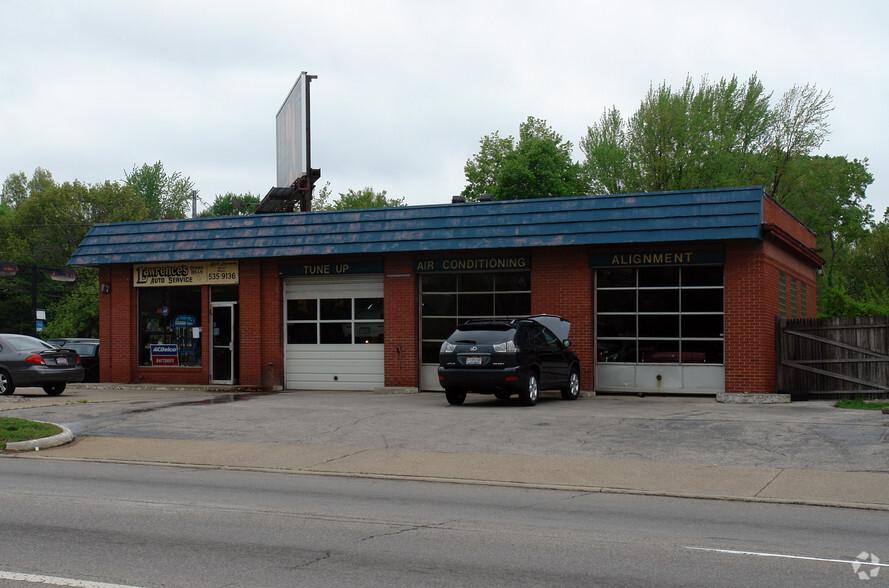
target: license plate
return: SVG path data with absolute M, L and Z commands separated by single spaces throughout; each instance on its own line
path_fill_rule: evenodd
M 57 357 L 56 360 L 57 365 L 67 365 L 68 361 L 66 357 Z
M 472 356 L 474 357 L 467 357 L 466 360 L 466 365 L 478 365 L 478 366 L 482 365 L 482 357 Z

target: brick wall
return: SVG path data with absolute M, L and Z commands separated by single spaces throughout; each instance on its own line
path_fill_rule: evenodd
M 417 387 L 419 383 L 418 281 L 413 272 L 411 257 L 407 255 L 389 255 L 384 262 L 384 308 L 385 330 L 384 348 L 385 362 L 385 385 L 396 387 Z
M 724 277 L 725 317 L 725 391 L 729 393 L 765 393 L 774 392 L 775 386 L 774 342 L 774 318 L 778 304 L 778 288 L 777 273 L 771 264 L 767 264 L 761 241 L 740 242 L 726 245 L 726 260 Z
M 593 351 L 592 279 L 588 261 L 588 256 L 584 248 L 545 248 L 532 251 L 531 274 L 531 314 L 552 314 L 562 316 L 572 323 L 570 332 L 571 348 L 581 361 L 581 390 L 592 390 L 594 386 Z

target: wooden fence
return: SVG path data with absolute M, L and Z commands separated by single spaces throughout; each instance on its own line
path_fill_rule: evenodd
M 859 397 L 868 398 L 889 398 L 889 317 L 852 317 L 817 319 L 776 319 L 776 363 L 778 392 L 791 394 L 794 399 Z

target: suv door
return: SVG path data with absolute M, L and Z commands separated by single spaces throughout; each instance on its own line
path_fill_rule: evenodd
M 541 344 L 539 348 L 539 354 L 542 372 L 545 372 L 546 376 L 541 375 L 542 385 L 548 388 L 555 388 L 563 386 L 567 380 L 569 367 L 565 359 L 563 351 L 563 344 L 553 332 L 546 328 L 541 326 L 540 333 Z

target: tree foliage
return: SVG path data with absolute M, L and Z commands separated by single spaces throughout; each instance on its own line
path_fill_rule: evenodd
M 359 190 L 350 189 L 345 193 L 340 193 L 339 198 L 331 202 L 329 189 L 327 185 L 313 203 L 313 210 L 337 210 L 360 209 L 405 206 L 404 198 L 389 198 L 385 190 L 378 192 L 369 186 Z
M 150 217 L 145 201 L 127 186 L 113 181 L 90 185 L 77 181 L 57 184 L 48 171 L 38 167 L 30 179 L 23 173 L 11 174 L 4 183 L 4 196 L 14 194 L 0 208 L 0 260 L 14 262 L 22 268 L 17 276 L 0 278 L 0 332 L 31 332 L 31 266 L 48 267 L 63 267 L 92 225 L 98 223 L 144 220 Z M 46 334 L 70 336 L 93 334 L 98 331 L 98 287 L 94 269 L 77 269 L 77 280 L 74 284 L 54 282 L 48 279 L 46 271 L 38 269 L 35 275 L 38 282 L 38 307 L 46 309 L 48 318 Z M 68 331 L 58 332 L 64 326 Z
M 134 166 L 131 172 L 125 173 L 125 180 L 127 185 L 145 201 L 151 219 L 176 218 L 186 218 L 194 187 L 192 180 L 178 171 L 168 175 L 165 170 L 162 163 L 158 161 L 152 165 L 146 163 L 139 167 Z
M 253 213 L 252 212 L 261 201 L 260 197 L 249 192 L 242 194 L 236 194 L 231 191 L 221 195 L 217 195 L 213 203 L 205 210 L 201 212 L 199 216 L 206 217 L 231 216 L 249 214 Z
M 541 119 L 530 117 L 520 125 L 518 142 L 511 136 L 502 139 L 497 130 L 481 139 L 479 152 L 468 160 L 464 168 L 467 184 L 462 193 L 469 200 L 476 200 L 483 194 L 489 194 L 498 200 L 575 196 L 584 192 L 584 185 L 580 166 L 572 160 L 572 143 L 565 140 Z
M 831 131 L 827 120 L 833 109 L 831 94 L 809 84 L 790 88 L 772 105 L 772 96 L 754 74 L 745 83 L 734 77 L 713 83 L 704 77 L 696 88 L 689 77 L 678 91 L 665 84 L 651 88 L 635 113 L 625 120 L 615 108 L 606 111 L 580 141 L 585 177 L 593 193 L 625 193 L 759 185 L 816 233 L 817 244 L 826 260 L 818 304 L 822 313 L 838 312 L 844 297 L 863 303 L 860 308 L 878 308 L 866 301 L 889 294 L 885 282 L 862 270 L 878 241 L 872 239 L 873 209 L 865 203 L 865 191 L 873 181 L 866 159 L 814 155 Z

